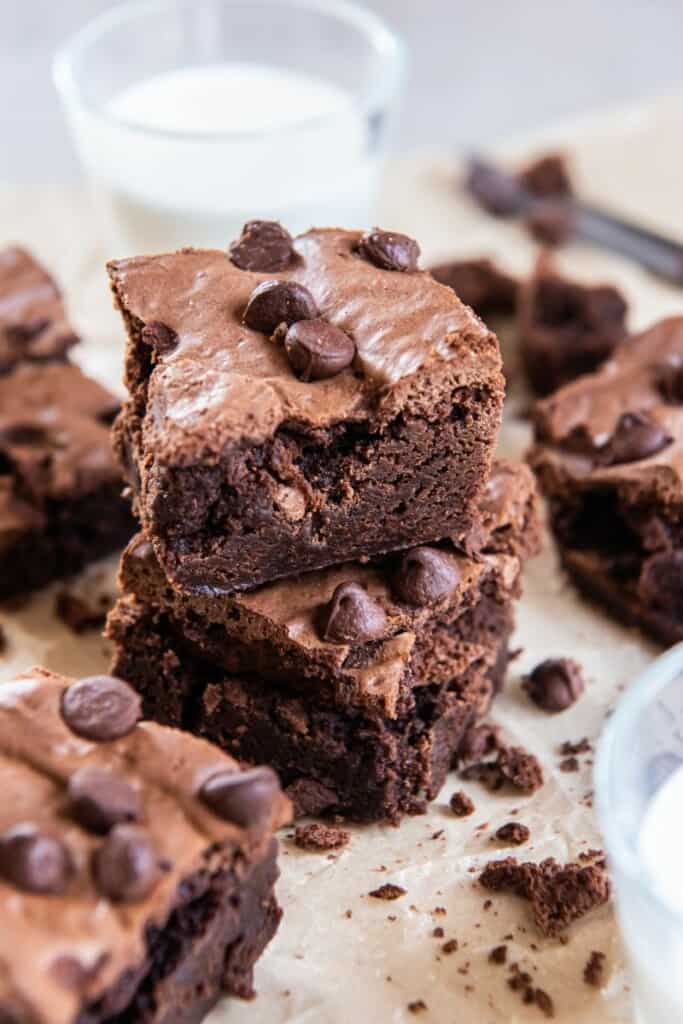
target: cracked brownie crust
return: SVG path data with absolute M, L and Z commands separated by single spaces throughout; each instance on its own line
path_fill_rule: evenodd
M 190 592 L 231 592 L 302 571 L 466 532 L 472 522 L 474 503 L 488 472 L 502 407 L 503 385 L 497 340 L 451 291 L 409 265 L 386 270 L 358 233 L 316 229 L 291 241 L 291 257 L 279 272 L 242 269 L 225 252 L 184 250 L 174 254 L 113 262 L 109 267 L 115 298 L 128 327 L 127 383 L 132 396 L 117 424 L 117 451 L 133 488 L 136 510 L 171 583 Z M 272 337 L 242 322 L 255 287 L 271 279 L 304 287 L 320 318 L 295 324 L 321 324 L 314 344 L 328 344 L 331 327 L 352 340 L 353 362 L 321 379 L 304 380 L 291 359 L 291 346 L 313 343 L 302 334 Z

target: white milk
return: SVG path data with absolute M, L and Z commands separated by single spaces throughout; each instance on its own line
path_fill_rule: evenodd
M 124 89 L 110 100 L 103 115 L 81 109 L 71 116 L 79 149 L 99 195 L 113 219 L 120 242 L 131 252 L 158 250 L 188 244 L 225 247 L 249 218 L 278 218 L 294 233 L 317 223 L 366 227 L 372 220 L 380 157 L 370 152 L 368 119 L 354 106 L 353 97 L 335 84 L 303 73 L 255 64 L 229 63 L 185 68 L 148 77 Z
M 638 1024 L 678 1024 L 683 1021 L 683 768 L 675 771 L 656 793 L 645 812 L 640 830 L 638 848 L 640 864 L 661 904 L 679 916 L 679 920 L 664 915 L 652 900 L 622 891 L 619 909 L 623 936 L 630 951 Z

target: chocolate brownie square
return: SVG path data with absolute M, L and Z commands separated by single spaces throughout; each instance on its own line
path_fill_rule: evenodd
M 117 450 L 134 493 L 135 509 L 172 584 L 191 593 L 231 593 L 291 574 L 461 534 L 471 526 L 477 497 L 489 473 L 504 397 L 497 339 L 451 291 L 416 269 L 418 248 L 415 242 L 397 234 L 316 229 L 293 239 L 273 222 L 251 222 L 229 251 L 185 249 L 172 254 L 115 261 L 108 265 L 114 294 L 128 328 L 127 381 L 131 397 L 117 424 Z
M 59 290 L 53 279 L 27 250 L 13 245 L 0 250 L 0 374 L 9 372 L 19 361 L 37 362 L 64 361 L 70 348 L 78 342 L 78 337 L 68 321 Z
M 55 580 L 75 574 L 87 564 L 123 546 L 133 533 L 134 524 L 128 503 L 122 497 L 123 482 L 111 452 L 110 425 L 118 409 L 118 401 L 99 384 L 85 376 L 74 364 L 20 364 L 0 378 L 0 599 L 4 599 L 26 593 Z
M 519 285 L 517 280 L 498 268 L 494 262 L 486 257 L 477 259 L 457 260 L 438 264 L 430 268 L 433 277 L 442 284 L 452 288 L 458 297 L 484 319 L 493 315 L 512 315 L 516 309 Z
M 659 641 L 669 645 L 683 639 L 683 317 L 667 319 L 621 344 L 616 353 L 598 372 L 578 379 L 535 406 L 536 443 L 528 458 L 549 501 L 551 522 L 565 567 L 580 587 L 628 623 L 638 624 Z
M 114 671 L 125 676 L 140 690 L 149 716 L 198 731 L 244 760 L 273 763 L 300 805 L 310 809 L 310 791 L 316 794 L 316 807 L 367 820 L 398 820 L 422 796 L 436 796 L 467 725 L 486 711 L 504 675 L 514 599 L 518 596 L 521 562 L 537 548 L 539 527 L 532 479 L 520 466 L 500 465 L 482 499 L 476 552 L 468 555 L 449 544 L 421 546 L 399 556 L 386 556 L 369 563 L 349 563 L 266 585 L 252 592 L 210 599 L 179 594 L 168 585 L 145 538 L 134 539 L 123 558 L 121 579 L 126 592 L 110 616 L 107 630 L 116 647 Z
M 529 382 L 537 394 L 546 395 L 579 376 L 596 370 L 614 351 L 627 334 L 626 320 L 627 304 L 620 291 L 615 286 L 604 284 L 587 286 L 568 279 L 557 272 L 546 256 L 542 256 L 537 263 L 534 273 L 521 289 L 518 311 L 518 331 L 521 356 Z
M 281 914 L 272 889 L 277 876 L 274 830 L 288 819 L 289 807 L 270 768 L 242 771 L 236 762 L 204 741 L 154 723 L 140 723 L 140 698 L 125 682 L 105 675 L 74 681 L 36 668 L 3 685 L 0 706 L 0 771 L 3 787 L 0 827 L 0 1019 L 15 1024 L 95 1024 L 133 1022 L 188 1024 L 200 1021 L 222 993 L 250 997 L 254 963 L 277 928 Z

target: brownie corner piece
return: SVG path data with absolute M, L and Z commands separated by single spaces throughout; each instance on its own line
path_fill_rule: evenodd
M 638 625 L 660 642 L 670 644 L 683 640 L 683 316 L 665 320 L 620 344 L 614 356 L 595 373 L 576 380 L 536 405 L 534 414 L 536 439 L 528 457 L 549 504 L 550 519 L 564 565 L 580 588 L 628 624 Z
M 188 590 L 240 591 L 289 574 L 294 564 L 300 572 L 465 532 L 471 523 L 477 496 L 488 474 L 501 414 L 504 387 L 497 339 L 453 293 L 416 268 L 414 244 L 402 236 L 317 229 L 293 239 L 270 230 L 269 241 L 245 257 L 242 241 L 227 252 L 194 250 L 114 262 L 109 268 L 115 299 L 128 328 L 127 382 L 131 396 L 117 425 L 117 453 L 135 493 L 136 510 L 172 583 Z
M 111 453 L 110 426 L 120 404 L 115 397 L 71 363 L 23 363 L 0 377 L 0 599 L 26 594 L 56 579 L 69 577 L 90 563 L 125 545 L 135 528 L 128 501 L 122 497 L 123 479 Z
M 36 668 L 5 684 L 0 709 L 0 762 L 5 796 L 0 811 L 0 929 L 3 945 L 3 983 L 0 987 L 0 1018 L 25 1024 L 60 1024 L 144 1021 L 148 1024 L 198 1024 L 223 993 L 250 997 L 254 963 L 277 928 L 281 913 L 272 890 L 277 876 L 275 830 L 288 819 L 290 807 L 273 772 L 267 768 L 244 770 L 232 759 L 204 741 L 154 723 L 140 722 L 140 701 L 134 690 L 118 678 L 102 676 L 73 680 Z
M 562 276 L 546 253 L 539 258 L 531 276 L 520 289 L 517 322 L 520 350 L 527 378 L 537 395 L 547 395 L 579 376 L 594 371 L 611 356 L 627 334 L 626 320 L 627 304 L 620 290 L 609 284 L 586 285 Z
M 64 361 L 69 351 L 80 339 L 68 321 L 59 289 L 51 276 L 29 251 L 18 245 L 9 245 L 0 249 L 0 374 L 7 373 L 18 363 Z

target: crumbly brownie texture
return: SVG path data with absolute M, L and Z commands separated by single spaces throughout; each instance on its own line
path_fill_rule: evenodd
M 252 994 L 252 966 L 275 931 L 281 914 L 272 891 L 276 876 L 274 830 L 287 819 L 289 807 L 270 768 L 243 772 L 233 760 L 203 741 L 151 723 L 138 723 L 139 699 L 121 680 L 99 677 L 75 682 L 36 668 L 3 686 L 0 708 L 0 767 L 4 791 L 0 816 L 0 1019 L 15 1024 L 123 1024 L 129 1022 L 188 1024 L 200 1021 L 223 992 L 245 997 Z
M 79 339 L 67 320 L 63 303 L 57 286 L 45 269 L 25 250 L 17 246 L 10 246 L 0 250 L 0 374 L 8 373 L 19 362 L 37 362 L 64 361 L 69 350 Z
M 519 287 L 518 281 L 498 268 L 493 261 L 487 258 L 465 260 L 457 260 L 436 265 L 430 268 L 431 275 L 442 284 L 452 288 L 461 300 L 483 318 L 493 315 L 512 315 L 516 310 Z
M 521 288 L 518 309 L 518 330 L 520 350 L 526 374 L 533 389 L 538 395 L 547 395 L 580 375 L 593 372 L 612 355 L 616 347 L 626 336 L 627 304 L 619 289 L 609 284 L 587 286 L 568 279 L 558 273 L 546 256 L 541 256 L 533 274 Z
M 463 617 L 485 597 L 506 606 L 518 594 L 519 563 L 538 549 L 540 528 L 537 497 L 531 472 L 524 466 L 499 462 L 481 499 L 476 531 L 468 538 L 475 551 L 468 556 L 449 545 L 419 548 L 402 555 L 385 557 L 371 564 L 350 563 L 273 583 L 249 593 L 211 598 L 179 593 L 169 586 L 143 534 L 132 541 L 122 559 L 120 581 L 123 592 L 167 615 L 170 629 L 188 651 L 230 672 L 252 673 L 336 707 L 353 706 L 389 717 L 399 717 L 410 711 L 413 687 L 423 680 L 439 684 L 462 672 L 479 652 L 475 651 Z M 346 609 L 346 629 L 342 636 L 330 635 L 330 624 L 339 626 L 341 609 Z
M 484 888 L 495 891 L 509 891 L 530 902 L 536 925 L 545 936 L 554 937 L 561 934 L 575 921 L 593 909 L 607 902 L 610 894 L 610 887 L 604 860 L 588 864 L 572 863 L 561 865 L 553 858 L 548 858 L 539 863 L 528 862 L 520 863 L 513 857 L 487 863 L 479 879 Z
M 0 378 L 0 598 L 4 599 L 36 589 L 54 579 L 67 577 L 79 571 L 84 565 L 126 544 L 135 526 L 127 503 L 121 495 L 123 484 L 111 452 L 109 428 L 119 406 L 115 398 L 73 365 L 23 365 Z
M 670 318 L 622 344 L 616 356 L 594 375 L 584 377 L 537 405 L 535 412 L 536 444 L 528 457 L 550 504 L 550 518 L 564 564 L 580 588 L 629 624 L 639 625 L 661 642 L 670 645 L 683 639 L 683 335 L 683 318 Z
M 109 618 L 109 634 L 116 644 L 115 671 L 131 680 L 142 695 L 145 714 L 161 722 L 177 725 L 210 739 L 243 761 L 270 764 L 277 770 L 298 814 L 340 813 L 359 820 L 399 820 L 402 815 L 420 810 L 420 798 L 434 799 L 442 785 L 468 725 L 488 708 L 493 694 L 501 687 L 507 663 L 507 642 L 512 626 L 511 607 L 485 598 L 459 621 L 460 639 L 447 630 L 435 640 L 425 664 L 401 716 L 389 718 L 353 705 L 341 708 L 307 694 L 302 698 L 292 690 L 254 675 L 231 675 L 189 652 L 165 614 L 130 597 L 121 601 Z M 429 683 L 429 672 L 448 676 L 447 681 Z M 459 650 L 455 660 L 449 654 L 454 647 Z M 454 676 L 454 665 L 466 665 Z
M 278 225 L 252 222 L 229 252 L 192 250 L 112 262 L 109 269 L 114 295 L 129 332 L 126 378 L 131 397 L 117 424 L 117 451 L 131 485 L 138 515 L 172 584 L 191 592 L 229 593 L 291 574 L 463 533 L 472 522 L 476 499 L 488 475 L 501 414 L 504 387 L 497 339 L 452 292 L 415 268 L 416 246 L 408 240 L 376 231 L 367 236 L 338 229 L 313 230 L 292 240 Z

